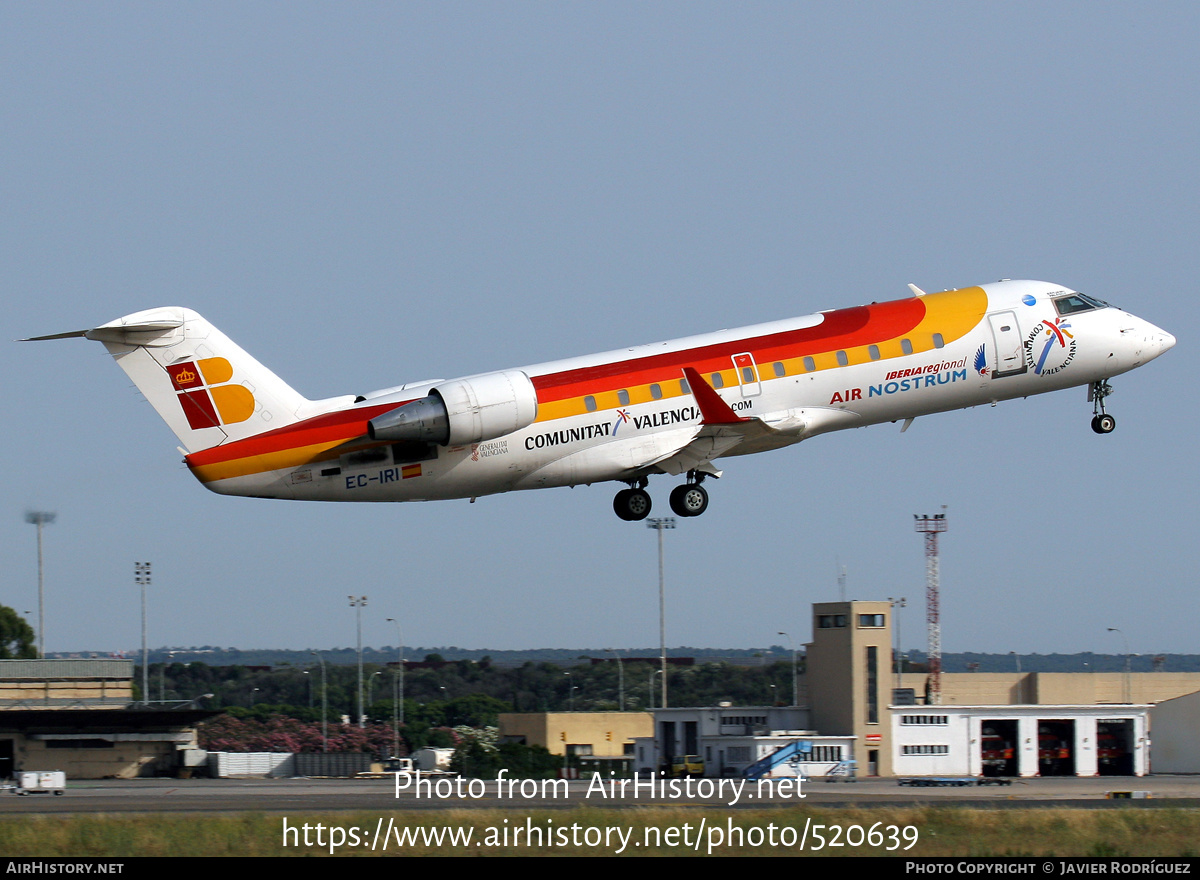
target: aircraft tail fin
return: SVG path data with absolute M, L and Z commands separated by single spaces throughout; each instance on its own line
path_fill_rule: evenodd
M 34 340 L 79 337 L 100 341 L 173 431 L 189 454 L 287 425 L 307 416 L 307 400 L 194 311 L 175 306 L 138 312 L 89 330 L 38 337 Z

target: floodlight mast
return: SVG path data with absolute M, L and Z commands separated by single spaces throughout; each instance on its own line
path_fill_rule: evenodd
M 667 676 L 667 659 L 665 641 L 665 597 L 663 551 L 663 529 L 672 530 L 676 528 L 676 520 L 673 516 L 647 519 L 647 527 L 657 531 L 658 541 L 659 606 L 660 618 L 660 652 L 662 681 L 661 708 L 667 708 L 668 691 Z
M 24 518 L 27 523 L 37 525 L 38 599 L 37 659 L 44 659 L 44 575 L 43 552 L 43 526 L 54 523 L 57 513 L 45 511 L 27 511 Z
M 947 531 L 948 523 L 945 512 L 932 517 L 914 515 L 916 531 L 924 534 L 926 565 L 926 588 L 929 680 L 928 704 L 939 704 L 941 695 L 941 660 L 939 559 L 938 534 Z

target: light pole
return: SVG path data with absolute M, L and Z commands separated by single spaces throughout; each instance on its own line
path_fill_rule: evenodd
M 793 707 L 798 706 L 798 684 L 797 653 L 792 638 L 788 632 L 778 631 L 776 634 L 786 636 L 792 655 L 792 703 Z
M 1124 678 L 1124 703 L 1132 703 L 1132 692 L 1130 674 L 1130 656 L 1128 639 L 1120 628 L 1108 627 L 1106 631 L 1115 632 L 1121 635 L 1125 649 Z
M 895 623 L 896 635 L 895 652 L 897 659 L 897 689 L 903 689 L 903 672 L 904 658 L 900 633 L 900 615 L 896 609 L 901 609 L 906 607 L 906 598 L 902 597 L 895 599 L 889 597 L 888 601 L 893 611 L 893 619 Z
M 362 642 L 361 633 L 361 609 L 367 605 L 367 596 L 356 597 L 352 595 L 348 597 L 350 606 L 356 608 L 357 626 L 357 707 L 358 725 L 361 730 L 364 726 L 363 716 L 364 712 Z
M 25 522 L 37 525 L 38 592 L 38 659 L 44 659 L 44 575 L 43 552 L 43 525 L 54 523 L 57 513 L 41 511 L 27 511 L 25 515 Z
M 327 753 L 328 749 L 327 726 L 327 683 L 325 662 L 322 655 L 315 651 L 309 652 L 318 659 L 321 667 L 322 683 L 322 727 L 323 753 Z
M 387 618 L 387 621 L 395 623 L 398 637 L 398 673 L 394 678 L 394 689 L 399 689 L 395 697 L 393 709 L 393 726 L 394 730 L 393 743 L 393 757 L 398 756 L 399 726 L 404 723 L 404 671 L 403 640 L 400 622 L 394 618 Z
M 660 517 L 647 520 L 647 527 L 656 530 L 658 535 L 659 608 L 660 614 L 660 653 L 661 657 L 662 691 L 661 708 L 667 708 L 667 666 L 665 640 L 665 604 L 663 538 L 663 529 L 676 529 L 676 521 L 674 517 Z
M 148 674 L 147 620 L 146 605 L 146 587 L 151 584 L 151 562 L 135 562 L 135 583 L 140 586 L 141 594 L 142 651 L 142 692 L 143 702 L 149 703 Z

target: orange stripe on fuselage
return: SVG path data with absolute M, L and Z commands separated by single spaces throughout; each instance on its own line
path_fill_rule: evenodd
M 749 350 L 759 365 L 758 379 L 778 378 L 762 374 L 762 365 L 781 361 L 787 375 L 815 372 L 799 362 L 806 357 L 814 358 L 816 372 L 840 367 L 834 352 L 846 351 L 849 365 L 871 362 L 867 346 L 878 345 L 880 361 L 904 356 L 900 339 L 909 338 L 913 355 L 934 349 L 933 333 L 941 333 L 947 345 L 960 338 L 976 326 L 986 310 L 987 296 L 979 286 L 930 294 L 921 297 L 821 313 L 822 322 L 813 326 L 756 337 L 749 337 L 667 353 L 627 359 L 580 369 L 532 377 L 539 394 L 538 423 L 618 407 L 617 390 L 629 391 L 631 405 L 684 395 L 678 383 L 684 366 L 691 366 L 706 376 L 719 372 L 724 386 L 733 387 L 741 382 L 733 367 L 733 356 Z M 660 384 L 658 399 L 650 393 L 649 384 Z M 592 396 L 596 405 L 589 411 L 583 397 Z
M 296 466 L 337 456 L 321 454 L 347 441 L 365 436 L 369 420 L 402 404 L 394 403 L 343 410 L 319 416 L 231 443 L 217 446 L 188 455 L 185 460 L 196 476 L 204 482 Z

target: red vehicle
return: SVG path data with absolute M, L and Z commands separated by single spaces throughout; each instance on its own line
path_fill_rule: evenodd
M 985 728 L 981 738 L 981 757 L 985 775 L 993 775 L 1003 773 L 1014 756 L 1014 747 L 1012 742 L 1005 739 L 990 728 Z
M 1114 765 L 1127 756 L 1127 752 L 1119 738 L 1112 733 L 1102 731 L 1097 734 L 1097 754 L 1098 762 L 1102 765 Z
M 1042 775 L 1058 775 L 1074 772 L 1071 768 L 1072 755 L 1070 742 L 1062 736 L 1062 732 L 1049 725 L 1039 726 L 1038 743 L 1038 756 Z

